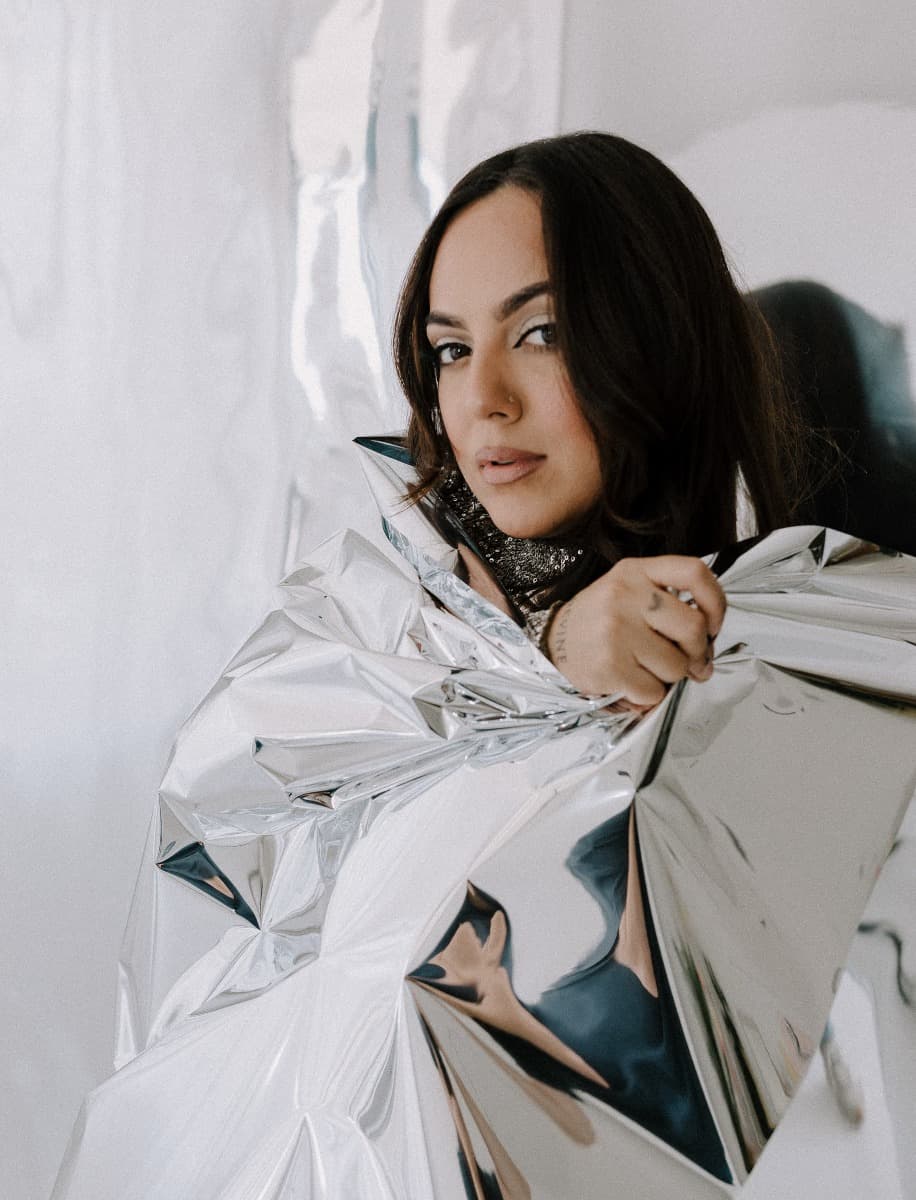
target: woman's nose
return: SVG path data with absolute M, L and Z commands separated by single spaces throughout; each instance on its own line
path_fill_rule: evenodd
M 497 357 L 480 355 L 472 362 L 474 369 L 471 374 L 472 397 L 478 416 L 502 418 L 508 420 L 517 419 L 520 409 L 520 403 L 517 394 L 518 388 L 514 386 L 509 374 Z

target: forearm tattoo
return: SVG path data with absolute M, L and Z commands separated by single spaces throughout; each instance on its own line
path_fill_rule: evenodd
M 553 643 L 553 653 L 552 660 L 556 666 L 564 664 L 567 659 L 567 627 L 572 601 L 568 601 L 561 609 L 555 621 L 551 631 Z

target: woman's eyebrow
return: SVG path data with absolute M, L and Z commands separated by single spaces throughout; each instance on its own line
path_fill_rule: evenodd
M 552 291 L 549 281 L 543 280 L 525 287 L 514 293 L 501 303 L 497 311 L 497 316 L 500 321 L 506 320 L 527 303 L 536 297 Z
M 495 315 L 499 321 L 505 321 L 531 300 L 539 296 L 553 291 L 548 280 L 542 280 L 520 289 L 501 302 L 497 308 Z M 425 323 L 426 327 L 433 325 L 439 325 L 451 328 L 460 328 L 464 323 L 454 316 L 438 311 L 432 311 L 426 316 Z

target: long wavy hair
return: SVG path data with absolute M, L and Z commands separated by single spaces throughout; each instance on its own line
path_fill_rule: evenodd
M 437 412 L 437 371 L 425 333 L 431 270 L 444 233 L 458 212 L 502 187 L 519 187 L 538 197 L 557 324 L 557 344 L 575 396 L 597 439 L 603 476 L 603 496 L 587 523 L 588 539 L 607 563 L 626 555 L 670 553 L 703 554 L 736 540 L 738 482 L 747 492 L 760 534 L 791 522 L 804 493 L 805 439 L 797 411 L 786 392 L 774 338 L 753 301 L 737 289 L 716 234 L 702 206 L 674 173 L 652 154 L 620 137 L 598 132 L 581 132 L 527 143 L 493 156 L 469 171 L 452 189 L 420 243 L 403 284 L 394 329 L 394 362 L 411 410 L 407 438 L 419 475 L 409 497 L 415 501 L 430 492 L 455 464 Z

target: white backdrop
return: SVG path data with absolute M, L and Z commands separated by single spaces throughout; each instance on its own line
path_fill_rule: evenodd
M 647 6 L 637 0 L 570 0 L 567 7 L 561 123 L 564 129 L 596 126 L 621 132 L 664 158 L 700 197 L 749 288 L 782 279 L 811 277 L 840 291 L 883 319 L 916 329 L 916 206 L 909 200 L 916 192 L 916 9 L 906 0 L 883 0 L 868 8 L 855 0 L 790 0 L 715 2 L 696 0 Z
M 224 0 L 213 6 L 110 0 L 9 2 L 0 11 L 0 444 L 3 454 L 2 766 L 4 830 L 0 882 L 5 952 L 0 1015 L 3 1194 L 25 1200 L 46 1196 L 82 1095 L 110 1071 L 117 950 L 147 822 L 172 733 L 260 614 L 283 567 L 342 522 L 375 532 L 349 448 L 350 436 L 397 428 L 403 416 L 386 361 L 387 330 L 397 283 L 431 206 L 464 166 L 511 142 L 582 125 L 613 129 L 664 155 L 706 202 L 749 286 L 803 274 L 831 284 L 884 318 L 915 326 L 912 265 L 916 132 L 915 26 L 909 0 L 878 5 L 874 28 L 853 3 L 689 4 L 448 0 Z

